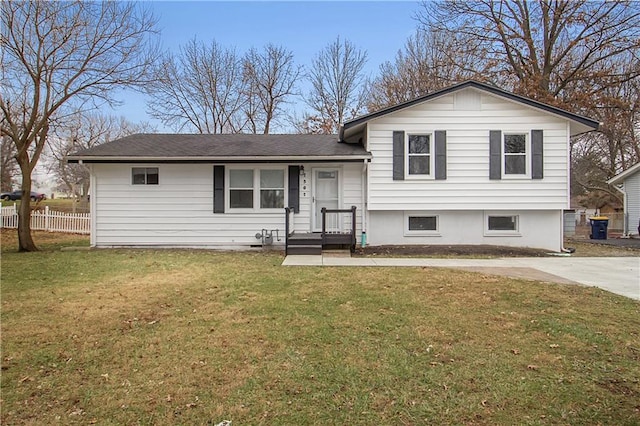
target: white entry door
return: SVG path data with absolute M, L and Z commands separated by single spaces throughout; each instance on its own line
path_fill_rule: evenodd
M 338 209 L 340 205 L 339 180 L 339 169 L 313 169 L 312 202 L 313 206 L 312 231 L 317 232 L 322 231 L 322 215 L 321 210 L 323 207 L 329 209 Z M 327 215 L 327 230 L 339 228 L 337 221 L 337 215 Z

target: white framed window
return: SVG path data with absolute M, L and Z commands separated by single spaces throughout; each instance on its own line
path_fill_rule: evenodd
M 279 210 L 284 208 L 286 200 L 285 181 L 285 168 L 280 168 L 266 167 L 262 168 L 234 167 L 228 167 L 227 178 L 228 185 L 227 186 L 227 208 L 231 211 Z
M 260 209 L 267 209 L 284 208 L 285 190 L 285 178 L 283 169 L 260 169 Z
M 420 212 L 405 212 L 405 219 L 404 234 L 407 236 L 439 236 L 439 216 L 435 214 Z
M 433 141 L 432 134 L 428 133 L 420 134 L 408 134 L 406 146 L 406 160 L 405 169 L 407 172 L 407 177 L 418 177 L 423 178 L 428 177 L 432 177 L 434 168 Z
M 503 138 L 502 151 L 503 177 L 528 177 L 530 172 L 528 166 L 530 162 L 528 159 L 530 149 L 529 144 L 529 138 L 527 133 L 504 133 Z
M 132 185 L 159 185 L 159 167 L 132 167 Z
M 254 205 L 254 173 L 253 169 L 230 169 L 228 181 L 229 183 L 229 209 L 253 209 Z
M 485 235 L 490 236 L 520 236 L 520 218 L 518 214 L 504 213 L 485 212 Z

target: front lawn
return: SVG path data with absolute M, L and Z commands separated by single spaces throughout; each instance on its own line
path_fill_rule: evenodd
M 424 268 L 371 268 L 281 267 L 281 253 L 174 250 L 109 250 L 59 251 L 55 243 L 48 243 L 46 252 L 18 254 L 3 247 L 1 279 L 2 383 L 2 424 L 215 424 L 230 419 L 234 425 L 399 424 L 640 424 L 640 303 L 593 288 L 557 285 L 451 270 Z

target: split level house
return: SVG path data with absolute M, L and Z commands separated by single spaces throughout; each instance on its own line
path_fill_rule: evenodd
M 407 245 L 494 245 L 539 248 L 560 252 L 563 245 L 563 210 L 569 208 L 570 188 L 570 137 L 598 128 L 598 122 L 476 81 L 469 81 L 345 122 L 338 135 L 170 134 L 135 134 L 74 154 L 67 161 L 86 164 L 91 172 L 91 246 L 100 247 L 136 246 L 226 248 L 270 245 L 284 247 L 288 253 L 315 253 L 328 244 Z

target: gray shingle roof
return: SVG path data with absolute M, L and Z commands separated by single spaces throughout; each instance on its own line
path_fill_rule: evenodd
M 152 160 L 173 161 L 237 160 L 298 159 L 357 159 L 370 158 L 370 154 L 359 144 L 341 143 L 337 135 L 319 135 L 297 134 L 275 135 L 235 134 L 135 134 L 72 154 L 67 161 L 74 162 L 81 160 L 87 162 Z

